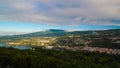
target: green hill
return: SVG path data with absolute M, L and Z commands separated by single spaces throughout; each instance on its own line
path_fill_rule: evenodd
M 15 39 L 22 38 L 26 38 L 39 37 L 58 37 L 62 36 L 75 35 L 93 35 L 98 34 L 102 36 L 109 36 L 118 35 L 120 38 L 120 29 L 104 30 L 100 30 L 92 31 L 74 31 L 70 32 L 63 30 L 53 29 L 51 29 L 49 30 L 37 32 L 26 34 L 19 35 L 7 36 L 2 36 L 1 35 L 0 40 Z

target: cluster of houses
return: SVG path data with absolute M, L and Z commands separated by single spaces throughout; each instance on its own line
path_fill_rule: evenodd
M 51 49 L 59 51 L 67 50 L 78 51 L 79 50 L 83 51 L 96 52 L 103 53 L 112 54 L 116 54 L 114 55 L 120 54 L 120 49 L 116 49 L 106 48 L 95 47 L 81 46 L 72 47 L 66 46 L 56 46 L 58 47 L 52 46 L 48 46 L 44 47 L 47 49 Z
M 27 39 L 23 39 L 15 41 L 9 41 L 5 43 L 9 45 L 15 45 L 13 46 L 17 45 L 15 46 L 20 45 L 24 45 L 37 46 L 46 46 L 50 44 L 54 39 L 55 41 L 55 38 L 47 37 L 43 37 L 45 38 L 35 38 Z
M 120 37 L 110 37 L 108 38 L 112 40 L 112 42 L 120 44 Z
M 105 53 L 110 54 L 120 54 L 120 49 L 114 49 L 106 48 L 94 47 L 84 47 L 79 50 L 83 50 L 93 52 Z

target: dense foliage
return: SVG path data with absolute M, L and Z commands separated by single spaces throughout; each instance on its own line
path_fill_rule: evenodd
M 47 50 L 39 48 L 36 48 L 36 50 L 21 50 L 10 48 L 0 48 L 0 68 L 120 68 L 120 55 L 109 55 L 105 54 L 93 53 L 77 51 L 61 51 Z
M 33 33 L 29 34 L 20 35 L 10 36 L 6 36 L 0 37 L 0 43 L 2 43 L 7 44 L 11 42 L 15 44 L 16 45 L 15 43 L 19 44 L 18 43 L 20 44 L 18 45 L 33 45 L 40 46 L 41 44 L 45 44 L 49 45 L 50 44 L 54 46 L 54 45 L 67 46 L 83 46 L 87 45 L 91 47 L 95 47 L 110 48 L 120 49 L 120 29 L 115 29 L 113 30 L 104 30 L 98 31 L 100 30 L 96 31 L 77 31 L 69 32 L 62 30 L 51 30 L 40 32 Z M 47 43 L 40 42 L 38 41 L 45 39 L 44 37 L 51 37 L 46 40 L 50 41 L 49 40 L 51 41 Z M 56 39 L 52 41 L 51 39 L 54 39 L 55 37 Z
M 85 45 L 92 47 L 96 47 L 109 48 L 116 49 L 120 49 L 120 37 L 116 37 L 117 35 L 113 37 L 109 36 L 111 37 L 107 37 L 106 35 L 106 37 L 98 35 L 79 35 L 81 36 L 77 35 L 76 36 L 72 36 L 72 37 L 67 36 L 56 38 L 55 42 L 54 40 L 53 43 L 51 45 L 67 46 L 71 46 L 69 47 L 74 46 L 72 47 L 79 46 L 87 46 Z
M 84 42 L 85 44 L 85 40 L 82 40 L 80 36 L 78 35 L 75 36 L 65 36 L 57 38 L 51 43 L 51 45 L 56 46 L 67 46 L 71 47 L 80 46 L 85 46 Z

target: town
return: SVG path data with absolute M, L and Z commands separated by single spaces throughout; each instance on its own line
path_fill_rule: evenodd
M 19 39 L 11 40 L 7 40 L 0 42 L 2 43 L 9 44 L 7 45 L 14 46 L 24 46 L 28 45 L 26 46 L 37 47 L 41 47 L 45 49 L 49 49 L 61 51 L 65 50 L 78 51 L 80 50 L 81 51 L 96 52 L 110 54 L 116 54 L 114 55 L 120 54 L 119 43 L 120 45 L 120 37 L 116 36 L 110 37 L 105 38 L 107 37 L 102 38 L 104 37 L 98 37 L 100 36 L 94 37 L 97 35 L 93 35 L 95 36 L 91 38 L 91 36 L 87 35 L 83 36 L 79 35 L 73 36 L 74 35 L 70 36 L 56 37 L 44 37 L 28 38 Z M 34 48 L 30 50 L 35 50 Z M 104 44 L 101 44 L 102 43 Z

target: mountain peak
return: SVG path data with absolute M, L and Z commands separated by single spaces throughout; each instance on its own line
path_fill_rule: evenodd
M 45 31 L 49 32 L 65 32 L 65 30 L 57 29 L 50 29 Z

